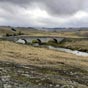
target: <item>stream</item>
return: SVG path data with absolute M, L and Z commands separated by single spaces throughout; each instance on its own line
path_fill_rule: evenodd
M 54 50 L 61 51 L 69 53 L 74 54 L 78 56 L 84 56 L 84 57 L 88 56 L 88 53 L 75 50 L 74 50 L 63 48 L 58 47 L 48 46 L 48 48 Z

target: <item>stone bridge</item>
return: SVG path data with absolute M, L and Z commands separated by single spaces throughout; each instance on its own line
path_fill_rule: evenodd
M 35 40 L 36 41 L 37 39 L 38 42 L 45 43 L 51 40 L 52 41 L 54 41 L 58 43 L 62 41 L 63 41 L 64 38 L 63 37 L 59 37 L 47 36 L 11 36 L 9 37 L 4 37 L 8 40 L 13 41 L 17 42 L 15 41 L 23 42 L 24 41 L 26 43 L 31 43 Z

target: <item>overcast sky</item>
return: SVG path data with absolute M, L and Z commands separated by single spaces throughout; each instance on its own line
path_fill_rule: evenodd
M 43 27 L 88 27 L 88 0 L 0 0 L 0 25 L 13 26 L 26 26 Z

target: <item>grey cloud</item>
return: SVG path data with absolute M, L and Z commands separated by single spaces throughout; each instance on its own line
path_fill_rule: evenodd
M 64 20 L 66 17 L 66 19 L 73 15 L 74 14 L 79 11 L 88 11 L 88 0 L 0 0 L 0 8 L 1 12 L 0 14 L 0 18 L 2 18 L 1 22 L 0 20 L 1 26 L 2 24 L 9 25 L 15 25 L 16 27 L 16 25 L 20 26 L 18 25 L 22 26 L 20 25 L 25 26 L 54 26 L 52 27 L 57 26 L 76 26 L 81 24 L 86 26 L 87 25 L 84 25 L 88 23 L 88 21 L 84 21 L 87 19 L 88 19 L 88 18 L 79 20 L 79 22 L 77 19 L 71 20 L 70 21 L 66 23 L 64 22 L 63 24 L 57 21 L 53 18 L 57 17 L 57 20 L 59 20 L 59 17 L 64 17 Z M 25 12 L 24 11 L 28 9 L 29 11 L 36 8 L 36 7 L 40 8 L 42 10 L 46 11 L 50 17 L 53 17 L 51 18 L 39 18 L 39 20 L 36 20 L 32 19 L 29 15 L 29 19 L 26 15 L 21 15 Z M 38 14 L 40 13 L 35 13 Z M 3 23 L 2 21 L 3 19 Z
M 74 13 L 81 9 L 81 4 L 83 3 L 79 1 L 81 0 L 51 0 L 53 1 L 49 0 L 45 0 L 45 2 L 44 2 L 46 6 L 46 10 L 48 10 L 48 12 L 52 13 L 50 14 L 61 15 L 69 15 Z
M 84 7 L 84 3 L 85 1 L 88 2 L 87 0 L 0 0 L 0 1 L 5 2 L 11 3 L 21 6 L 25 7 L 35 5 L 32 3 L 36 3 L 34 4 L 43 9 L 44 9 L 51 14 L 56 15 L 68 15 L 73 14 Z

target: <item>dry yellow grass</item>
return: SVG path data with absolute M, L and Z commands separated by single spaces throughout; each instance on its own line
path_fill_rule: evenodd
M 4 41 L 0 41 L 0 60 L 3 61 L 7 61 L 19 63 L 23 64 L 27 64 L 40 65 L 55 65 L 59 63 L 60 62 L 64 62 L 66 64 L 73 66 L 81 67 L 87 69 L 88 71 L 88 57 L 84 57 L 78 56 L 71 54 L 63 52 L 56 51 L 43 48 L 37 48 L 30 46 L 18 44 L 16 44 L 12 42 Z
M 62 31 L 63 32 L 59 31 L 54 32 L 56 31 L 50 31 L 38 30 L 34 30 L 30 28 L 28 30 L 24 28 L 16 28 L 17 31 L 16 32 L 12 31 L 10 27 L 0 27 L 0 35 L 6 35 L 6 33 L 12 34 L 16 33 L 20 33 L 18 32 L 20 31 L 26 35 L 37 36 L 54 36 L 65 37 L 76 38 L 81 37 L 85 37 L 85 34 L 88 33 L 88 31 L 66 31 L 68 32 Z
M 78 50 L 86 50 L 88 53 L 88 40 L 82 40 L 78 41 L 66 42 L 64 43 L 64 47 L 67 47 Z
M 32 31 L 28 30 L 22 30 L 22 34 L 23 32 L 26 36 L 27 35 L 31 36 L 29 35 L 34 36 L 53 36 L 64 37 L 77 38 L 81 37 L 83 36 L 79 36 L 76 31 L 72 32 L 66 32 L 62 31 L 64 32 L 59 31 L 53 32 L 55 31 L 50 31 L 36 30 L 37 31 L 31 30 Z M 85 32 L 84 31 L 84 33 L 85 33 Z

